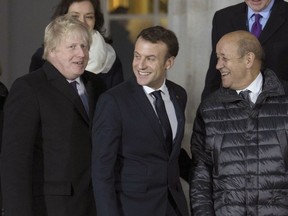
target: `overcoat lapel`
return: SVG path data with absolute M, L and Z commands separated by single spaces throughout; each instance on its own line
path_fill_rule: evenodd
M 46 74 L 48 80 L 54 88 L 58 90 L 59 92 L 73 103 L 76 109 L 86 122 L 88 125 L 89 123 L 89 119 L 84 107 L 84 106 L 79 95 L 73 90 L 65 78 L 53 65 L 48 62 L 46 62 L 43 67 L 44 70 Z
M 88 96 L 89 110 L 89 114 L 90 124 L 93 119 L 93 115 L 95 108 L 96 101 L 95 96 L 97 92 L 99 92 L 96 87 L 98 86 L 93 86 L 93 85 L 89 79 L 86 73 L 88 72 L 84 72 L 84 73 L 81 77 L 83 82 L 85 86 L 86 91 Z

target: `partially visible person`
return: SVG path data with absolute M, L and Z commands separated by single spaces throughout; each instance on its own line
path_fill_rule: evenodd
M 105 89 L 105 83 L 96 75 L 85 70 L 89 57 L 89 48 L 92 40 L 89 30 L 83 23 L 69 15 L 65 15 L 55 19 L 45 28 L 44 45 L 44 57 L 46 61 L 42 67 L 36 71 L 28 74 L 17 79 L 12 86 L 4 107 L 4 120 L 1 162 L 1 174 L 3 198 L 3 216 L 95 216 L 96 212 L 91 180 L 91 125 L 94 111 L 98 97 Z
M 166 79 L 167 71 L 173 66 L 179 47 L 177 38 L 173 32 L 160 26 L 145 28 L 138 36 L 135 44 L 133 64 L 134 76 L 122 84 L 102 94 L 98 101 L 93 122 L 92 139 L 93 146 L 92 151 L 92 178 L 97 212 L 97 216 L 106 216 L 110 215 L 125 216 L 188 216 L 188 210 L 186 201 L 179 178 L 179 167 L 178 162 L 184 130 L 185 120 L 184 112 L 187 100 L 186 91 L 180 86 Z M 158 109 L 158 101 L 162 101 L 162 113 Z M 167 112 L 166 122 L 160 117 Z
M 190 197 L 192 216 L 212 215 L 217 216 L 284 216 L 288 215 L 288 142 L 287 138 L 288 128 L 288 99 L 287 82 L 279 80 L 274 72 L 269 69 L 261 70 L 263 55 L 263 50 L 260 43 L 255 36 L 246 31 L 236 31 L 224 35 L 219 41 L 216 46 L 217 63 L 216 68 L 220 72 L 222 80 L 222 87 L 215 92 L 200 104 L 195 121 L 191 140 L 192 158 L 193 162 L 191 170 Z
M 259 40 L 265 52 L 266 58 L 263 68 L 269 68 L 274 70 L 279 79 L 288 80 L 288 42 L 287 38 L 288 32 L 288 3 L 283 0 L 245 0 L 244 2 L 222 9 L 216 12 L 213 19 L 212 28 L 212 51 L 208 71 L 207 71 L 204 89 L 202 93 L 202 100 L 221 86 L 221 78 L 215 67 L 217 62 L 216 53 L 216 44 L 223 35 L 230 32 L 238 30 L 246 30 L 250 32 L 252 31 L 252 27 L 255 20 L 255 14 L 261 14 L 260 22 L 262 29 Z
M 111 35 L 113 42 L 113 46 L 118 54 L 121 61 L 123 67 L 123 71 L 124 79 L 126 80 L 131 76 L 133 75 L 133 70 L 131 66 L 132 65 L 134 46 L 133 42 L 130 37 L 130 33 L 128 29 L 128 25 L 130 21 L 131 20 L 127 20 L 123 19 L 125 20 L 112 20 L 110 23 L 110 29 Z M 111 14 L 118 15 L 128 14 L 130 9 L 122 6 L 119 6 L 111 12 Z
M 1 152 L 2 136 L 3 119 L 3 110 L 4 104 L 8 95 L 8 90 L 6 86 L 0 81 L 0 152 Z M 0 77 L 2 74 L 2 69 L 0 64 Z
M 3 110 L 4 104 L 8 95 L 8 90 L 6 86 L 1 82 L 0 83 L 0 158 L 1 156 L 2 137 L 3 121 Z M 2 209 L 2 199 L 1 182 L 1 178 L 0 180 L 0 209 Z M 0 76 L 2 75 L 1 64 L 0 66 Z M 1 175 L 1 170 L 0 172 L 0 177 Z M 1 161 L 0 159 L 0 163 L 1 165 Z
M 0 148 L 1 150 L 2 139 L 2 135 L 3 119 L 3 112 L 4 104 L 8 95 L 8 90 L 6 86 L 0 81 Z M 1 72 L 0 75 L 1 77 Z
M 104 20 L 99 0 L 61 0 L 56 8 L 52 19 L 54 19 L 57 17 L 68 13 L 87 25 L 92 34 L 92 43 L 89 52 L 90 57 L 86 69 L 88 71 L 97 74 L 104 80 L 108 89 L 113 87 L 124 81 L 123 74 L 122 65 L 113 47 L 108 42 L 110 41 L 104 37 L 104 29 L 103 31 Z M 45 61 L 42 57 L 43 53 L 43 46 L 36 51 L 36 53 L 32 56 L 29 71 L 33 71 L 41 67 Z

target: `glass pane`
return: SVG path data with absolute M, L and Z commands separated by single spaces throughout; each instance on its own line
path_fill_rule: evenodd
M 160 13 L 164 13 L 167 14 L 168 12 L 168 0 L 160 0 L 159 3 L 159 7 Z
M 135 41 L 137 36 L 140 32 L 142 30 L 145 28 L 149 27 L 153 25 L 153 21 L 150 19 L 139 19 L 135 18 L 133 19 L 129 19 L 127 24 L 127 28 L 130 34 L 130 38 L 134 43 Z
M 127 9 L 127 13 L 132 14 L 149 14 L 153 13 L 154 9 L 154 1 L 157 2 L 158 2 L 159 12 L 167 14 L 168 12 L 168 0 L 109 0 L 109 5 L 108 3 L 109 11 L 110 12 L 115 14 L 119 10 L 121 15 L 123 13 L 118 9 L 121 8 L 125 8 Z
M 140 32 L 142 30 L 145 28 L 152 26 L 153 24 L 152 20 L 146 19 L 130 19 L 128 20 L 119 20 L 111 21 L 110 24 L 110 34 L 112 38 L 113 42 L 113 46 L 120 59 L 122 63 L 123 68 L 124 76 L 125 79 L 129 77 L 133 72 L 132 68 L 132 64 L 134 49 L 134 44 L 137 36 Z

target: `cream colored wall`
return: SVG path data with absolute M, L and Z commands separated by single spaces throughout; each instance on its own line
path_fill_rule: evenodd
M 168 78 L 183 86 L 186 90 L 188 94 L 188 99 L 186 111 L 186 121 L 187 125 L 185 134 L 186 134 L 183 144 L 189 150 L 189 142 L 191 134 L 192 126 L 196 111 L 199 104 L 201 95 L 204 85 L 204 81 L 208 67 L 211 50 L 211 37 L 212 19 L 215 11 L 228 6 L 242 2 L 241 0 L 181 0 L 169 0 L 169 28 L 171 29 L 176 33 L 179 40 L 180 50 L 173 68 L 168 73 Z
M 174 66 L 168 73 L 168 77 L 185 87 L 188 93 L 189 98 L 186 115 L 188 124 L 192 123 L 195 113 L 200 101 L 200 96 L 204 85 L 204 81 L 209 62 L 211 47 L 211 35 L 212 19 L 216 10 L 238 3 L 243 2 L 240 0 L 182 0 L 169 0 L 169 28 L 173 29 L 178 37 L 180 45 L 180 50 L 179 55 L 176 60 L 176 64 Z
M 204 85 L 204 81 L 208 67 L 211 50 L 211 37 L 212 19 L 216 10 L 238 3 L 243 2 L 240 0 L 169 0 L 169 28 L 175 32 L 179 40 L 180 48 L 179 54 L 176 59 L 175 65 L 168 73 L 168 78 L 183 86 L 186 90 L 188 95 L 188 100 L 186 110 L 186 126 L 185 135 L 182 145 L 190 154 L 190 140 L 192 131 L 192 127 L 196 111 L 199 104 L 201 95 Z M 183 187 L 188 202 L 189 202 L 188 193 L 189 187 L 187 183 L 183 182 Z

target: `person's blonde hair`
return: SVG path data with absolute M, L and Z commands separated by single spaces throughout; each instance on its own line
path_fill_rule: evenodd
M 87 26 L 77 19 L 72 17 L 70 14 L 65 14 L 67 15 L 60 16 L 56 18 L 49 23 L 45 29 L 44 42 L 44 51 L 43 56 L 42 58 L 46 60 L 48 56 L 49 52 L 53 51 L 61 41 L 62 40 L 69 34 L 70 34 L 74 33 L 79 34 L 87 41 L 88 47 L 90 47 L 92 40 L 91 34 Z

